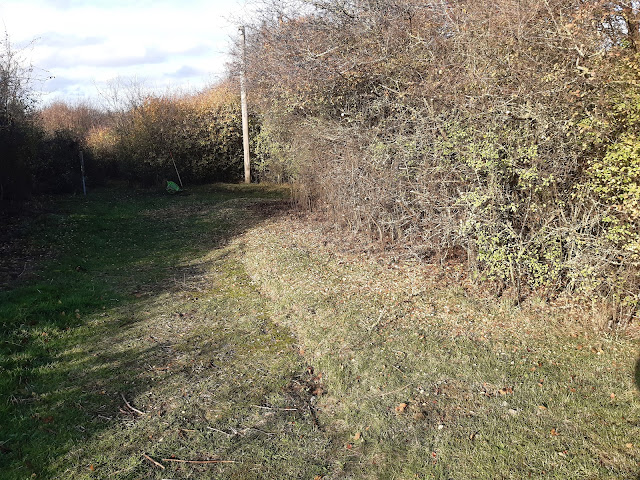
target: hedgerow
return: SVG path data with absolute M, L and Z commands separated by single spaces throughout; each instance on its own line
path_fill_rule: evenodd
M 248 70 L 269 140 L 261 149 L 264 163 L 280 164 L 294 173 L 300 203 L 326 212 L 328 217 L 350 229 L 377 237 L 383 244 L 398 242 L 412 255 L 443 258 L 463 255 L 474 278 L 494 284 L 499 294 L 509 290 L 519 299 L 536 290 L 548 296 L 566 292 L 602 299 L 618 307 L 611 323 L 626 324 L 634 314 L 640 297 L 638 271 L 640 200 L 638 152 L 639 74 L 637 56 L 640 40 L 638 7 L 624 2 L 563 0 L 523 0 L 422 2 L 411 0 L 348 2 L 333 0 L 267 1 L 249 39 Z

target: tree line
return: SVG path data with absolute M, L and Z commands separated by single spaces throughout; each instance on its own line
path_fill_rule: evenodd
M 239 90 L 234 80 L 245 70 L 251 111 L 251 143 L 255 179 L 292 182 L 298 205 L 318 211 L 340 226 L 376 239 L 384 246 L 395 244 L 415 259 L 462 260 L 475 280 L 517 300 L 534 293 L 550 298 L 563 293 L 604 302 L 610 309 L 611 325 L 625 325 L 637 314 L 640 291 L 640 8 L 638 1 L 578 0 L 426 0 L 262 0 L 253 24 L 247 26 L 246 55 L 238 43 L 227 81 L 197 94 L 148 95 L 135 89 L 114 91 L 110 108 L 59 104 L 36 109 L 24 79 L 30 74 L 5 39 L 0 60 L 0 199 L 9 200 L 34 192 L 71 191 L 80 187 L 77 150 L 86 152 L 90 185 L 113 177 L 148 186 L 173 178 L 175 162 L 185 182 L 233 181 L 242 179 L 242 149 Z
M 73 103 L 55 102 L 45 106 L 39 105 L 32 89 L 33 69 L 21 52 L 13 49 L 6 34 L 0 48 L 0 208 L 18 204 L 36 194 L 77 193 L 82 191 L 80 151 L 84 158 L 89 189 L 111 180 L 124 180 L 136 186 L 161 186 L 165 180 L 177 180 L 177 169 L 182 180 L 191 184 L 218 181 L 236 181 L 242 177 L 242 137 L 239 91 L 231 80 L 224 81 L 196 93 L 182 94 L 174 92 L 155 94 L 146 92 L 139 83 L 117 80 L 104 93 L 106 103 L 99 106 L 83 101 Z M 252 131 L 256 130 L 256 120 L 251 118 Z

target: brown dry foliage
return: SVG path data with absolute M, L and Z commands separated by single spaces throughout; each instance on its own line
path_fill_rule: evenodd
M 385 243 L 400 242 L 411 255 L 429 256 L 463 249 L 477 278 L 493 280 L 500 291 L 511 285 L 519 297 L 534 289 L 594 293 L 629 306 L 620 322 L 627 321 L 637 299 L 635 256 L 606 235 L 612 208 L 595 195 L 589 167 L 631 123 L 611 114 L 626 92 L 637 89 L 637 71 L 618 83 L 622 59 L 634 58 L 638 44 L 638 5 L 634 2 L 563 0 L 498 0 L 493 2 L 392 0 L 388 1 L 301 0 L 264 2 L 261 21 L 251 30 L 247 63 L 253 99 L 262 113 L 266 140 L 289 147 L 278 149 L 296 179 L 299 203 L 324 211 L 330 219 L 354 230 L 367 232 Z M 585 132 L 585 121 L 599 132 Z

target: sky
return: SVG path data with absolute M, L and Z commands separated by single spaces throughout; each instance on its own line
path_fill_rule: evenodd
M 215 82 L 224 74 L 232 39 L 239 35 L 237 26 L 251 13 L 246 0 L 3 0 L 0 4 L 0 19 L 13 47 L 34 67 L 34 80 L 32 87 L 44 105 L 60 100 L 71 102 L 85 100 L 102 103 L 109 90 L 108 86 L 117 81 L 126 84 L 133 82 L 148 90 L 159 92 L 169 89 L 184 91 L 199 90 Z

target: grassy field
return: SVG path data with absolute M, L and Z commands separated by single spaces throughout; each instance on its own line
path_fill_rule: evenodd
M 531 300 L 518 309 L 507 300 L 498 302 L 451 282 L 457 273 L 343 248 L 312 224 L 281 213 L 287 190 L 271 187 L 215 186 L 194 189 L 189 196 L 172 197 L 156 193 L 113 189 L 55 201 L 46 213 L 28 217 L 13 227 L 29 240 L 30 266 L 0 294 L 0 479 L 48 478 L 71 479 L 293 478 L 484 479 L 506 478 L 637 479 L 640 471 L 639 341 L 602 333 L 583 312 Z

